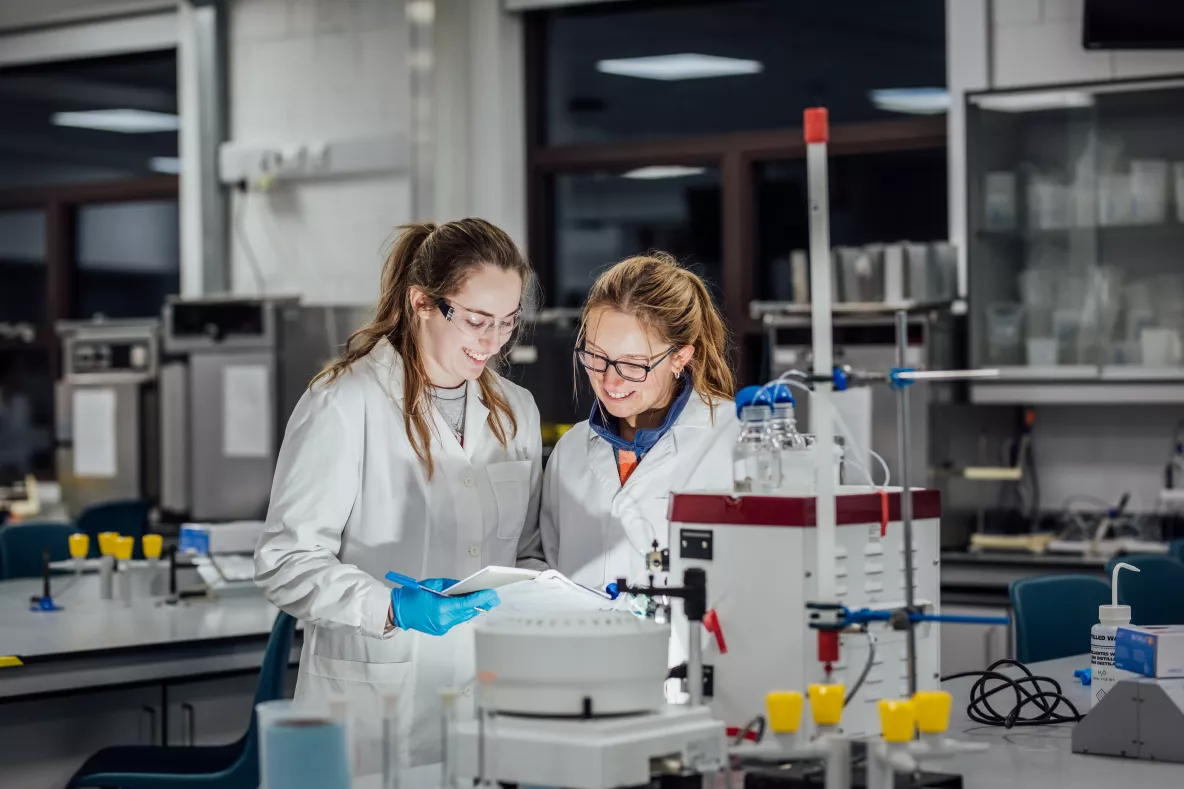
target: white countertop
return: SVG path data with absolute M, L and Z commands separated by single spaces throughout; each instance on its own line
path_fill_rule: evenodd
M 52 612 L 30 611 L 30 597 L 41 593 L 41 579 L 20 579 L 0 582 L 0 656 L 14 655 L 24 659 L 46 659 L 80 653 L 131 649 L 148 646 L 164 646 L 189 642 L 268 636 L 278 610 L 260 595 L 190 601 L 174 606 L 158 605 L 160 598 L 141 597 L 126 608 L 119 600 L 107 601 L 98 599 L 98 576 L 86 575 L 69 585 L 74 579 L 55 578 L 53 586 L 54 601 L 65 610 Z

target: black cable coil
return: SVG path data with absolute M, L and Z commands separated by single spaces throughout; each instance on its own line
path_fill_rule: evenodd
M 1070 700 L 1063 695 L 1061 684 L 1051 677 L 1035 676 L 1023 663 L 1010 659 L 1002 659 L 990 665 L 987 670 L 963 672 L 942 677 L 942 681 L 968 677 L 978 677 L 971 689 L 967 715 L 972 721 L 984 725 L 1003 726 L 1008 729 L 1018 726 L 1031 726 L 1078 722 L 1084 717 Z M 1003 715 L 991 705 L 990 698 L 1008 689 L 1015 693 L 1015 704 Z M 996 671 L 1003 666 L 1015 666 L 1023 672 L 1023 677 L 1013 677 Z M 1032 706 L 1039 712 L 1033 717 L 1021 717 L 1022 710 Z M 1063 703 L 1072 714 L 1064 714 L 1057 711 Z M 986 684 L 997 680 L 1000 684 L 988 689 Z M 1042 684 L 1050 686 L 1050 690 L 1042 689 Z

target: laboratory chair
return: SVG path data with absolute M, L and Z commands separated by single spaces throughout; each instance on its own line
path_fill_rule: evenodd
M 0 579 L 42 577 L 43 551 L 49 551 L 51 561 L 69 559 L 69 536 L 75 532 L 74 527 L 61 523 L 33 523 L 10 524 L 0 528 Z
M 103 749 L 88 759 L 69 781 L 66 788 L 99 787 L 103 789 L 259 789 L 259 767 L 258 724 L 254 706 L 264 702 L 284 698 L 286 672 L 288 668 L 296 619 L 281 611 L 275 620 L 263 660 L 247 731 L 236 743 L 223 746 L 119 746 Z
M 135 539 L 134 559 L 142 559 L 141 537 L 147 531 L 149 510 L 147 503 L 141 500 L 130 499 L 126 500 L 115 500 L 93 505 L 83 510 L 76 519 L 77 529 L 90 537 L 90 556 L 95 557 L 99 556 L 99 547 L 98 534 L 104 532 L 115 532 L 123 536 L 129 536 Z
M 1184 563 L 1184 539 L 1173 539 L 1169 544 L 1169 554 L 1178 561 Z
M 1009 589 L 1016 643 L 1016 659 L 1024 664 L 1076 655 L 1087 655 L 1090 650 L 1090 633 L 1092 626 L 1098 622 L 1098 606 L 1111 603 L 1110 585 L 1101 578 L 1085 575 L 1055 575 L 1030 577 L 1012 582 Z
M 1119 603 L 1131 606 L 1132 623 L 1136 625 L 1159 625 L 1184 624 L 1184 564 L 1171 556 L 1160 554 L 1137 554 L 1114 557 L 1107 566 L 1107 573 L 1112 572 L 1114 565 L 1119 562 L 1125 562 L 1138 568 L 1140 572 L 1122 572 L 1119 584 Z

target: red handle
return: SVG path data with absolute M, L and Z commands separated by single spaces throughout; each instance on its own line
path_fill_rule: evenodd
M 889 520 L 889 499 L 887 491 L 881 489 L 879 492 L 881 504 L 881 511 L 880 530 L 882 538 L 886 536 L 887 525 Z
M 703 621 L 703 626 L 711 633 L 715 636 L 718 648 L 720 654 L 727 654 L 727 648 L 719 618 L 715 610 L 711 609 L 705 615 Z

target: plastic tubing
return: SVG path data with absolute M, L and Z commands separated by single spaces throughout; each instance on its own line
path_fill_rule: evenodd
M 775 386 L 781 382 L 812 395 L 812 391 L 804 382 L 795 379 L 805 375 L 801 371 L 789 370 L 784 373 L 775 380 L 766 386 Z M 851 447 L 856 450 L 861 449 L 856 443 L 850 430 L 838 409 L 833 409 L 834 419 L 837 425 Z M 887 465 L 883 458 L 869 448 L 868 452 L 878 461 L 885 472 L 885 481 L 880 485 L 876 485 L 873 480 L 870 485 L 874 488 L 886 488 L 890 481 L 890 473 Z M 871 482 L 871 472 L 857 464 L 853 464 L 865 472 Z

